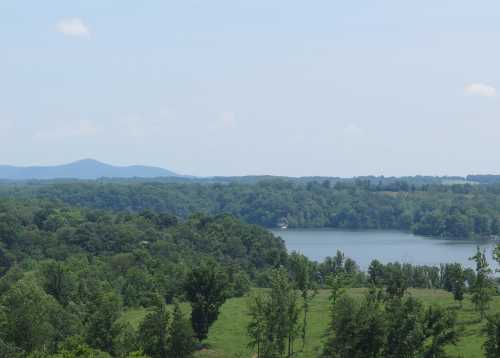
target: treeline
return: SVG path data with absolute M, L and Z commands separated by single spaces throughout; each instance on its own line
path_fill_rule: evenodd
M 77 206 L 121 212 L 139 212 L 150 210 L 186 218 L 195 213 L 210 215 L 230 214 L 249 223 L 267 227 L 274 227 L 285 224 L 290 227 L 311 228 L 326 227 L 352 229 L 393 229 L 409 231 L 419 235 L 461 238 L 476 238 L 500 235 L 500 185 L 483 186 L 475 185 L 414 185 L 404 181 L 398 181 L 376 184 L 369 180 L 358 180 L 354 182 L 338 182 L 334 185 L 329 181 L 311 181 L 306 184 L 283 180 L 269 180 L 251 184 L 218 184 L 138 183 L 134 182 L 112 183 L 97 182 L 41 184 L 42 183 L 0 185 L 0 195 L 8 197 L 35 197 L 58 201 Z

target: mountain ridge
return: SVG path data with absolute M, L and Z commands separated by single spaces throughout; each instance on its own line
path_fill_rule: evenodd
M 73 162 L 59 165 L 47 166 L 24 166 L 0 165 L 0 179 L 13 180 L 25 180 L 38 179 L 42 180 L 51 179 L 86 179 L 111 178 L 145 178 L 168 177 L 176 177 L 182 176 L 169 170 L 152 166 L 135 165 L 125 166 L 117 166 L 101 162 L 94 159 L 84 159 Z

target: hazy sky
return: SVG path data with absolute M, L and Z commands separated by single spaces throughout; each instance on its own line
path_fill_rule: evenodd
M 18 165 L 57 164 L 89 157 L 114 164 L 150 164 L 193 175 L 237 175 L 250 174 L 354 176 L 359 175 L 461 175 L 469 173 L 500 173 L 500 95 L 495 88 L 500 86 L 500 2 L 475 0 L 366 1 L 230 0 L 135 1 L 117 0 L 45 1 L 0 0 L 0 163 Z

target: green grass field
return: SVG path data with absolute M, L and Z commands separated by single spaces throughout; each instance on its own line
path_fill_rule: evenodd
M 252 357 L 253 353 L 247 348 L 248 339 L 246 332 L 246 327 L 248 322 L 247 309 L 247 297 L 228 300 L 222 307 L 219 318 L 211 328 L 208 339 L 206 343 L 207 349 L 197 353 L 196 358 L 217 358 Z M 483 357 L 482 346 L 484 339 L 481 332 L 485 322 L 479 322 L 479 314 L 474 311 L 468 296 L 459 312 L 459 329 L 461 336 L 459 343 L 455 346 L 450 346 L 448 350 L 453 356 L 468 358 L 478 358 Z M 313 358 L 318 356 L 322 345 L 322 337 L 329 322 L 329 290 L 320 290 L 312 302 L 308 330 L 308 336 L 306 344 L 299 356 L 306 358 Z M 457 307 L 451 294 L 441 290 L 411 289 L 408 293 L 428 304 L 437 304 L 445 306 Z M 143 308 L 125 312 L 123 319 L 128 321 L 136 327 L 147 312 Z M 491 307 L 492 312 L 500 312 L 500 297 L 495 297 Z M 350 289 L 348 294 L 358 297 L 362 297 L 365 291 L 364 289 Z M 302 343 L 296 342 L 296 349 L 301 347 Z

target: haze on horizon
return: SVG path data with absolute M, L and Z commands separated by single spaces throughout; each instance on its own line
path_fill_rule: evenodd
M 54 165 L 91 157 L 115 165 L 137 164 L 158 166 L 180 173 L 200 176 L 262 174 L 295 176 L 424 175 L 464 175 L 474 173 L 500 174 L 498 155 L 500 139 L 500 74 L 499 23 L 500 3 L 493 1 L 435 1 L 403 2 L 394 0 L 346 2 L 236 1 L 109 1 L 95 0 L 35 2 L 7 0 L 0 3 L 0 144 L 0 164 L 23 165 Z

